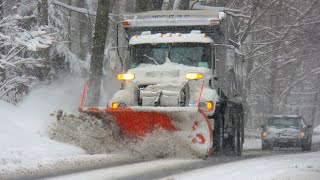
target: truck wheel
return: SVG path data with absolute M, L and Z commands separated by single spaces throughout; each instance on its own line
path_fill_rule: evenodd
M 238 156 L 241 156 L 243 148 L 243 143 L 241 133 L 242 131 L 241 118 L 239 113 L 237 113 L 236 118 L 235 116 L 236 120 L 236 123 L 237 121 L 236 126 L 236 152 Z
M 213 138 L 213 148 L 214 154 L 219 155 L 223 152 L 223 116 L 221 112 L 218 113 L 218 114 L 214 116 L 214 121 Z
M 302 146 L 302 151 L 307 151 L 307 143 L 303 143 Z
M 262 150 L 267 150 L 266 144 L 263 142 L 262 143 Z
M 230 145 L 229 145 L 231 153 L 234 155 L 236 155 L 241 156 L 243 147 L 242 132 L 242 126 L 241 121 L 242 123 L 241 115 L 240 110 L 241 112 L 240 106 L 235 104 L 229 109 L 230 114 L 229 115 L 232 126 L 232 131 L 230 135 L 229 140 Z
M 267 144 L 262 141 L 262 150 L 273 150 L 273 145 L 271 144 L 273 143 Z
M 311 151 L 312 147 L 312 143 L 310 142 L 309 142 L 307 147 L 307 151 Z
M 308 143 L 307 151 L 311 151 L 312 147 L 312 137 L 309 137 L 310 139 Z
M 312 143 L 310 143 L 312 142 L 308 143 L 307 151 L 311 151 L 312 147 Z
M 302 145 L 302 150 L 305 151 L 310 151 L 311 149 L 312 143 L 309 139 L 304 143 Z
M 234 140 L 235 145 L 234 154 L 240 156 L 241 156 L 243 148 L 244 139 L 243 132 L 244 132 L 243 127 L 243 119 L 242 112 L 243 114 L 243 109 L 241 105 L 235 104 L 233 107 L 233 112 L 232 110 L 233 115 L 232 116 L 234 123 L 233 123 L 235 127 L 233 128 L 235 131 L 234 136 L 235 134 L 235 142 Z

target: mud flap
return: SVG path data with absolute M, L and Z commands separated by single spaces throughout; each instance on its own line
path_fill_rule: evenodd
M 124 137 L 130 139 L 142 139 L 149 133 L 153 133 L 156 131 L 169 131 L 177 134 L 179 138 L 187 144 L 194 153 L 196 155 L 200 157 L 206 157 L 211 155 L 212 151 L 212 129 L 209 120 L 203 111 L 197 108 L 189 107 L 143 107 L 121 108 L 116 109 L 108 108 L 102 108 L 98 107 L 96 108 L 80 108 L 80 111 L 93 115 L 99 118 L 111 117 L 119 127 Z

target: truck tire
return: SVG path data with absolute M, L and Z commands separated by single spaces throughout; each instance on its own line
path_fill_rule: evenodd
M 236 127 L 237 125 L 236 130 L 236 154 L 239 156 L 241 156 L 243 148 L 242 134 L 242 130 L 241 119 L 240 115 L 238 112 L 236 119 L 237 117 L 236 122 L 237 120 Z
M 311 151 L 312 144 L 311 140 L 307 139 L 307 141 L 306 142 L 302 144 L 302 150 L 305 151 Z
M 231 144 L 231 149 L 233 155 L 241 156 L 243 147 L 243 140 L 242 131 L 243 126 L 241 122 L 242 122 L 241 115 L 241 111 L 242 109 L 240 105 L 236 104 L 232 105 L 229 111 L 230 113 L 230 119 L 232 122 L 232 133 L 231 137 L 229 141 Z
M 310 142 L 309 142 L 307 147 L 307 151 L 311 151 L 312 147 L 312 143 Z
M 307 147 L 307 151 L 311 151 L 312 147 L 312 136 L 309 136 L 308 146 Z
M 309 144 L 308 142 L 307 151 L 311 151 L 312 147 L 312 143 L 310 142 Z
M 302 146 L 302 151 L 307 151 L 307 143 L 303 143 Z
M 243 148 L 244 139 L 243 128 L 243 118 L 242 116 L 243 112 L 242 106 L 238 104 L 237 104 L 233 106 L 233 111 L 234 115 L 233 117 L 235 120 L 235 131 L 236 129 L 235 136 L 235 155 L 241 156 Z
M 271 143 L 264 143 L 262 140 L 262 150 L 273 150 L 273 144 Z
M 263 142 L 262 143 L 262 150 L 267 150 L 266 144 Z
M 220 112 L 214 116 L 214 121 L 213 138 L 213 151 L 215 155 L 221 155 L 221 154 L 223 151 L 223 131 L 224 133 L 223 124 L 223 116 L 222 112 Z

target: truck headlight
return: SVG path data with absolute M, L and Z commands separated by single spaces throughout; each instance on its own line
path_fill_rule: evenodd
M 203 78 L 203 74 L 201 73 L 187 73 L 185 76 L 185 78 L 191 80 L 195 80 L 202 79 Z
M 121 81 L 124 80 L 134 80 L 135 79 L 135 75 L 133 74 L 118 74 L 117 78 L 119 78 L 117 79 Z
M 305 132 L 300 132 L 299 136 L 300 134 L 300 137 L 305 137 Z

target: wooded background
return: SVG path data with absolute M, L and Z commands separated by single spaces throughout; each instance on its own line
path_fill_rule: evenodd
M 232 34 L 230 40 L 244 55 L 248 68 L 245 87 L 246 112 L 246 127 L 258 127 L 268 116 L 276 114 L 296 114 L 304 116 L 309 122 L 315 125 L 320 124 L 320 14 L 320 0 L 314 0 L 162 0 L 33 0 L 0 0 L 0 99 L 15 104 L 19 103 L 31 88 L 39 84 L 50 83 L 64 74 L 72 74 L 88 78 L 90 73 L 89 66 L 92 56 L 92 52 L 101 52 L 93 50 L 95 28 L 98 3 L 104 3 L 108 14 L 102 22 L 108 22 L 108 26 L 102 34 L 106 32 L 106 36 L 101 36 L 99 40 L 105 43 L 104 49 L 104 67 L 102 72 L 106 80 L 114 78 L 117 72 L 107 73 L 110 64 L 119 64 L 119 62 L 110 62 L 108 54 L 109 49 L 116 46 L 116 26 L 120 19 L 120 14 L 153 10 L 190 9 L 198 5 L 221 6 L 228 8 L 241 10 L 239 14 L 231 19 L 232 23 L 229 30 Z M 102 56 L 99 53 L 93 55 Z

